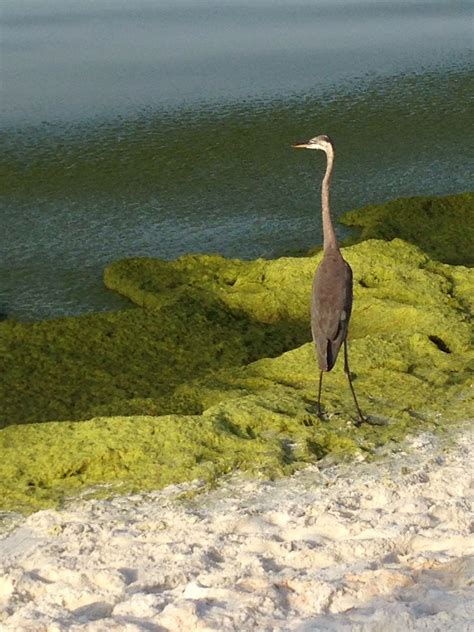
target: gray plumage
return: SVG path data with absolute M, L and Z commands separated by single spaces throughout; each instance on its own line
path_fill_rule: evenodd
M 316 349 L 319 367 L 321 371 L 331 371 L 335 364 L 340 348 L 347 336 L 352 307 L 352 271 L 338 249 L 325 252 L 323 258 L 316 271 L 313 282 L 311 310 L 311 322 L 312 334 Z
M 311 327 L 320 373 L 318 396 L 318 414 L 321 415 L 321 394 L 323 373 L 331 371 L 336 362 L 341 346 L 344 345 L 344 367 L 358 414 L 358 425 L 365 420 L 360 409 L 352 383 L 348 360 L 347 339 L 348 329 L 352 308 L 353 290 L 352 271 L 349 265 L 343 258 L 338 245 L 331 219 L 329 201 L 329 191 L 334 159 L 334 144 L 328 136 L 322 135 L 313 138 L 306 142 L 292 145 L 296 148 L 315 149 L 325 151 L 327 158 L 326 172 L 322 184 L 322 211 L 324 246 L 323 257 L 315 273 L 312 291 L 311 314 Z

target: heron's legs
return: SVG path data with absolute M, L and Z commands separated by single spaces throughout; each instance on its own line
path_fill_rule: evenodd
M 347 376 L 349 383 L 350 388 L 352 393 L 355 405 L 358 413 L 359 419 L 356 425 L 359 426 L 366 421 L 362 413 L 358 403 L 354 388 L 352 383 L 349 365 L 348 357 L 348 353 L 347 338 L 344 341 L 344 370 Z
M 318 416 L 320 417 L 322 416 L 321 405 L 321 395 L 322 389 L 323 371 L 320 371 L 319 386 L 318 392 L 317 411 Z

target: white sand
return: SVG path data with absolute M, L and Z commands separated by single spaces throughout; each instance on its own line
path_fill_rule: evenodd
M 203 493 L 191 500 L 176 499 L 177 487 L 158 494 L 118 498 L 111 501 L 81 501 L 61 511 L 41 511 L 29 517 L 0 541 L 0 629 L 19 631 L 202 630 L 271 631 L 275 630 L 322 631 L 340 630 L 401 631 L 413 630 L 446 631 L 474 630 L 474 612 L 469 577 L 473 548 L 469 495 L 474 451 L 470 434 L 463 431 L 448 450 L 431 434 L 409 441 L 406 451 L 384 458 L 380 463 L 312 467 L 291 478 L 275 482 L 251 482 L 235 478 L 212 493 Z

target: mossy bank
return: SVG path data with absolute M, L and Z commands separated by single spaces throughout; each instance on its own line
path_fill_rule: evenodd
M 438 197 L 421 196 L 397 199 L 384 204 L 372 205 L 346 213 L 341 219 L 341 223 L 359 229 L 357 240 L 363 240 L 375 238 L 389 240 L 397 237 L 417 245 L 430 257 L 443 262 L 457 265 L 474 266 L 474 193 L 466 192 L 462 194 Z
M 321 422 L 315 414 L 316 370 L 308 323 L 311 278 L 321 255 L 246 262 L 213 256 L 187 256 L 173 262 L 137 258 L 114 263 L 105 271 L 105 283 L 135 301 L 137 309 L 24 325 L 8 322 L 0 323 L 0 339 L 5 366 L 1 376 L 0 489 L 2 508 L 26 511 L 61 503 L 64 499 L 95 486 L 95 494 L 155 489 L 171 483 L 200 478 L 210 481 L 237 469 L 269 476 L 283 475 L 327 454 L 372 454 L 375 447 L 421 428 L 446 428 L 448 423 L 467 418 L 472 413 L 472 325 L 474 270 L 436 262 L 414 246 L 398 239 L 389 242 L 370 240 L 347 248 L 343 251 L 355 274 L 355 303 L 350 332 L 351 361 L 361 405 L 371 422 L 357 430 L 353 424 L 353 406 L 341 363 L 325 380 L 324 403 L 327 419 Z

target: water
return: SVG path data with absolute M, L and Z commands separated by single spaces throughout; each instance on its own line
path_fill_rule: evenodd
M 473 86 L 469 52 L 472 3 L 341 0 L 308 2 L 154 1 L 5 1 L 3 15 L 3 95 L 4 131 L 2 143 L 3 201 L 1 212 L 1 310 L 22 321 L 119 307 L 127 303 L 102 287 L 101 273 L 106 263 L 125 256 L 145 255 L 172 258 L 188 252 L 216 252 L 242 258 L 273 255 L 308 248 L 320 240 L 319 181 L 324 168 L 323 156 L 290 150 L 289 143 L 320 133 L 330 133 L 337 142 L 336 172 L 333 183 L 333 207 L 335 216 L 350 208 L 403 195 L 451 193 L 469 189 L 469 101 Z

